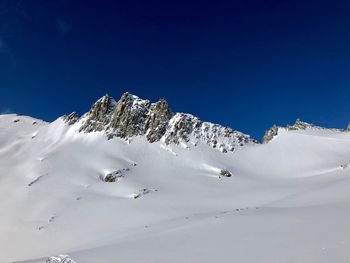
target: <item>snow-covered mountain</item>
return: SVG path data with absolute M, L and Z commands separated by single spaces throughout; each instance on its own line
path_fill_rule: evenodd
M 201 121 L 192 115 L 173 113 L 164 99 L 154 104 L 127 93 L 117 102 L 107 95 L 97 101 L 89 112 L 80 117 L 73 113 L 49 123 L 28 117 L 11 114 L 0 116 L 0 262 L 45 262 L 48 257 L 53 256 L 47 262 L 70 262 L 68 257 L 58 255 L 66 254 L 77 263 L 143 262 L 284 262 L 349 262 L 350 230 L 350 133 L 342 130 L 320 128 L 297 121 L 295 128 L 279 128 L 267 144 L 258 144 L 248 136 L 228 128 Z
M 133 137 L 145 135 L 150 144 L 161 140 L 165 145 L 174 144 L 180 144 L 187 148 L 191 145 L 197 145 L 199 141 L 204 142 L 214 148 L 218 148 L 223 152 L 233 151 L 246 145 L 256 143 L 256 141 L 249 136 L 237 131 L 212 123 L 204 122 L 189 114 L 179 113 L 172 113 L 171 109 L 166 101 L 162 99 L 155 103 L 152 103 L 148 100 L 143 100 L 136 96 L 125 92 L 117 103 L 112 97 L 107 95 L 101 98 L 92 106 L 91 110 L 80 118 L 76 113 L 63 117 L 64 121 L 70 125 L 78 123 L 79 128 L 79 132 L 89 133 L 94 132 L 104 132 L 109 140 L 115 137 L 122 138 L 130 141 Z

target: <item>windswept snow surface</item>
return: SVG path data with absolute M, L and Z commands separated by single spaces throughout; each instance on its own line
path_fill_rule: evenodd
M 281 132 L 267 145 L 250 145 L 232 153 L 224 154 L 203 143 L 189 149 L 173 145 L 164 146 L 162 142 L 150 143 L 143 137 L 136 137 L 129 143 L 117 138 L 108 141 L 102 133 L 77 133 L 80 123 L 69 126 L 59 119 L 50 124 L 24 116 L 0 115 L 0 262 L 45 262 L 48 257 L 67 254 L 77 263 L 146 262 L 234 262 L 247 263 L 264 262 L 268 263 L 303 262 L 350 262 L 350 159 L 350 133 L 332 130 L 302 130 Z M 219 176 L 222 169 L 229 171 L 234 175 L 229 178 Z M 114 183 L 103 180 L 109 174 L 118 176 Z

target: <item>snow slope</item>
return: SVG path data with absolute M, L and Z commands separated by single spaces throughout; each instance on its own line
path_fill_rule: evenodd
M 0 115 L 0 262 L 45 262 L 46 257 L 67 253 L 78 263 L 145 262 L 284 262 L 350 262 L 350 228 L 350 161 L 350 133 L 328 129 L 282 131 L 266 145 L 248 145 L 237 151 L 224 154 L 203 143 L 188 149 L 175 144 L 166 145 L 161 141 L 149 143 L 144 136 L 134 137 L 130 143 L 117 137 L 108 141 L 102 132 L 78 133 L 80 123 L 69 126 L 61 118 L 52 123 L 47 123 L 24 116 Z M 120 175 L 115 182 L 104 182 L 108 174 Z M 220 176 L 221 169 L 229 170 L 234 176 L 228 178 Z

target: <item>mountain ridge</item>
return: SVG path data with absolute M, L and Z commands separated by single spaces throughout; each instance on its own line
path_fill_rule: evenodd
M 347 130 L 343 129 L 333 128 L 327 128 L 319 126 L 306 122 L 305 122 L 300 119 L 298 117 L 293 125 L 289 125 L 289 123 L 286 127 L 275 125 L 274 125 L 266 131 L 264 135 L 262 140 L 262 144 L 266 144 L 270 142 L 272 140 L 278 135 L 280 131 L 289 131 L 308 130 L 308 129 L 315 130 L 329 130 L 342 132 L 349 131 L 349 127 Z
M 190 148 L 197 145 L 201 141 L 213 148 L 216 148 L 225 153 L 230 152 L 248 145 L 261 143 L 266 144 L 272 140 L 282 131 L 293 131 L 311 129 L 321 130 L 324 129 L 343 132 L 350 132 L 350 123 L 346 129 L 322 127 L 311 123 L 305 122 L 297 118 L 294 124 L 285 126 L 275 125 L 266 130 L 260 142 L 252 136 L 226 126 L 211 122 L 203 121 L 192 114 L 172 111 L 168 103 L 165 99 L 160 99 L 156 102 L 152 102 L 146 99 L 142 99 L 135 95 L 125 91 L 117 102 L 112 96 L 107 94 L 98 99 L 91 107 L 89 111 L 81 115 L 75 112 L 58 117 L 71 127 L 79 122 L 78 132 L 87 134 L 94 132 L 104 132 L 108 140 L 115 137 L 130 141 L 137 136 L 145 136 L 148 142 L 152 143 L 160 141 L 166 145 L 175 144 Z M 23 116 L 23 114 L 15 114 L 19 116 Z
M 150 143 L 161 141 L 167 145 L 172 144 L 180 144 L 186 147 L 196 146 L 200 141 L 205 143 L 211 147 L 216 148 L 225 153 L 230 152 L 249 144 L 257 144 L 256 140 L 245 134 L 230 128 L 221 125 L 203 121 L 193 115 L 186 113 L 174 113 L 167 102 L 163 99 L 153 103 L 148 100 L 144 100 L 126 91 L 117 102 L 113 97 L 106 95 L 97 100 L 92 106 L 90 111 L 80 117 L 74 112 L 67 116 L 63 116 L 63 120 L 69 125 L 79 123 L 80 126 L 78 131 L 82 133 L 101 132 L 105 133 L 108 139 L 116 137 L 129 140 L 136 136 L 145 136 Z

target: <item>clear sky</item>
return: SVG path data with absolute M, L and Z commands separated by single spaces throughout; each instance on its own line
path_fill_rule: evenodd
M 123 92 L 127 91 L 154 101 L 165 97 L 174 111 L 189 112 L 203 119 L 232 127 L 260 139 L 266 129 L 275 124 L 283 125 L 294 122 L 297 117 L 309 122 L 328 127 L 345 127 L 350 121 L 350 1 L 334 0 L 330 1 L 240 0 L 187 1 L 117 0 L 101 1 L 85 0 L 0 0 L 0 109 L 2 113 L 15 112 L 51 121 L 59 116 L 75 111 L 82 113 L 88 111 L 92 103 L 107 93 L 118 99 Z

